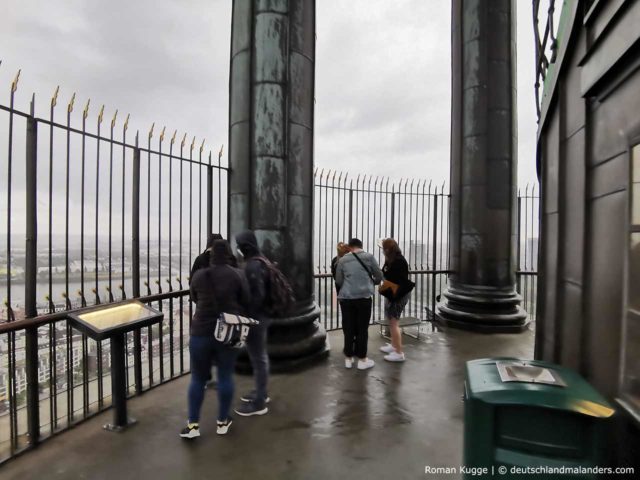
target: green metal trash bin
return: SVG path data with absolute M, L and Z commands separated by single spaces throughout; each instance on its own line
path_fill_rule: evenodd
M 540 361 L 531 361 L 512 358 L 493 358 L 467 361 L 464 390 L 465 411 L 464 452 L 465 478 L 478 478 L 477 472 L 486 474 L 480 478 L 546 478 L 579 479 L 600 478 L 594 469 L 605 466 L 607 458 L 607 428 L 614 411 L 610 404 L 578 374 L 566 368 Z

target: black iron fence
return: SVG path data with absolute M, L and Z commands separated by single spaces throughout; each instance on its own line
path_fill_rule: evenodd
M 66 314 L 92 305 L 136 298 L 165 312 L 163 323 L 127 334 L 126 351 L 127 383 L 130 396 L 145 391 L 189 371 L 188 332 L 191 316 L 187 285 L 190 266 L 204 247 L 206 232 L 217 231 L 227 236 L 228 166 L 221 163 L 221 150 L 215 162 L 203 143 L 152 126 L 146 134 L 130 134 L 129 119 L 114 112 L 107 120 L 103 107 L 93 110 L 89 100 L 78 110 L 74 93 L 65 107 L 59 106 L 58 89 L 46 106 L 45 115 L 38 115 L 34 96 L 28 112 L 15 107 L 19 73 L 10 89 L 8 106 L 0 104 L 0 149 L 8 154 L 0 157 L 0 193 L 0 296 L 4 301 L 0 311 L 0 462 L 111 406 L 109 343 L 96 342 L 70 327 Z M 382 261 L 378 238 L 396 237 L 407 258 L 416 287 L 405 313 L 425 321 L 432 320 L 438 297 L 447 284 L 449 197 L 446 185 L 416 179 L 393 182 L 387 178 L 348 175 L 332 171 L 315 172 L 315 233 L 316 297 L 322 311 L 322 320 L 328 331 L 341 326 L 330 269 L 336 243 L 356 236 Z M 518 287 L 529 313 L 535 315 L 538 196 L 529 186 L 518 197 Z M 381 302 L 375 298 L 374 320 L 382 317 Z
M 338 242 L 357 236 L 363 241 L 364 249 L 372 253 L 383 263 L 382 250 L 377 246 L 379 239 L 391 237 L 397 240 L 409 264 L 411 278 L 417 285 L 403 314 L 421 321 L 432 321 L 438 300 L 448 281 L 449 265 L 449 193 L 445 184 L 436 185 L 427 180 L 405 179 L 395 182 L 387 178 L 368 176 L 351 177 L 347 174 L 334 171 L 315 170 L 315 241 L 314 264 L 316 268 L 316 299 L 321 309 L 324 326 L 329 330 L 341 328 L 341 317 L 330 267 Z M 517 282 L 518 292 L 523 296 L 523 305 L 532 319 L 535 318 L 535 299 L 537 281 L 538 223 L 539 197 L 535 186 L 527 186 L 518 192 Z M 377 295 L 374 300 L 372 323 L 383 318 L 381 298 Z
M 135 297 L 165 312 L 163 323 L 128 334 L 126 356 L 129 394 L 139 393 L 189 371 L 188 330 L 191 313 L 187 283 L 192 260 L 203 250 L 207 232 L 216 231 L 227 234 L 227 195 L 228 167 L 221 164 L 222 151 L 214 162 L 204 143 L 152 126 L 146 134 L 129 134 L 129 116 L 121 117 L 116 110 L 107 120 L 104 105 L 92 113 L 89 100 L 78 110 L 74 93 L 67 104 L 59 107 L 59 90 L 54 93 L 43 116 L 38 115 L 34 96 L 28 112 L 15 107 L 19 73 L 11 86 L 8 105 L 0 105 L 0 146 L 7 154 L 0 162 L 6 175 L 0 175 L 2 223 L 0 227 L 0 296 L 4 300 L 0 315 L 0 462 L 33 445 L 111 406 L 109 343 L 95 342 L 70 327 L 66 312 L 94 305 Z

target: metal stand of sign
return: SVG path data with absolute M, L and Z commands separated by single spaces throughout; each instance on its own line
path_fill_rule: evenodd
M 111 365 L 112 373 L 111 377 L 112 387 L 112 403 L 114 411 L 113 423 L 104 424 L 103 429 L 114 432 L 120 432 L 133 425 L 138 422 L 133 418 L 127 416 L 126 391 L 125 333 L 113 335 L 110 340 L 111 348 Z

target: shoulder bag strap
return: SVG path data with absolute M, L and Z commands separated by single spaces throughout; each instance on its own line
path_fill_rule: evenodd
M 372 273 L 371 272 L 369 269 L 354 251 L 352 253 L 357 260 L 365 270 L 367 273 L 371 281 L 374 282 Z

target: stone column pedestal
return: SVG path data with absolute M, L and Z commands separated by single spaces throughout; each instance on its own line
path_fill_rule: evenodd
M 268 347 L 273 371 L 286 370 L 323 357 L 328 353 L 325 331 L 319 322 L 320 311 L 315 303 L 313 291 L 312 242 L 313 220 L 313 144 L 315 49 L 315 0 L 233 0 L 230 79 L 229 152 L 231 170 L 229 215 L 231 241 L 235 234 L 247 229 L 253 230 L 265 255 L 279 266 L 291 283 L 298 301 L 290 318 L 273 318 Z
M 515 261 L 517 234 L 517 132 L 516 79 L 516 0 L 452 0 L 452 94 L 450 268 L 454 272 L 450 277 L 448 289 L 443 294 L 445 302 L 439 306 L 439 314 L 445 324 L 456 327 L 487 332 L 517 332 L 526 328 L 527 316 L 520 306 L 521 298 L 516 292 Z

